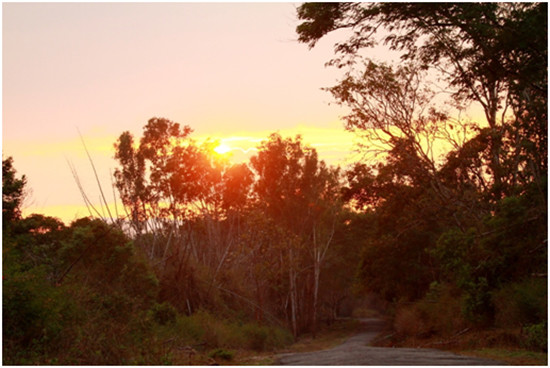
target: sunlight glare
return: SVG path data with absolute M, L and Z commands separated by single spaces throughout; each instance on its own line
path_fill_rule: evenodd
M 219 154 L 225 154 L 231 151 L 231 147 L 230 147 L 227 145 L 222 143 L 216 147 L 215 146 L 214 151 Z

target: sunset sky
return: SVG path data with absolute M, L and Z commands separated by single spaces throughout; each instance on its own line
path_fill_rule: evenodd
M 4 158 L 12 156 L 19 175 L 26 174 L 31 192 L 25 204 L 24 214 L 43 213 L 69 221 L 88 214 L 68 164 L 73 164 L 90 199 L 99 203 L 99 192 L 79 135 L 80 131 L 93 159 L 104 187 L 112 198 L 110 174 L 115 168 L 113 143 L 122 132 L 128 130 L 139 137 L 148 118 L 163 117 L 194 128 L 193 137 L 201 141 L 209 137 L 230 146 L 233 161 L 242 161 L 254 153 L 254 148 L 272 132 L 278 131 L 284 136 L 303 135 L 304 141 L 317 149 L 321 157 L 330 163 L 344 165 L 352 153 L 353 135 L 344 131 L 340 117 L 346 112 L 332 103 L 331 95 L 320 88 L 335 85 L 341 71 L 323 66 L 333 55 L 334 36 L 325 38 L 312 50 L 296 41 L 296 4 L 286 3 L 162 3 L 56 3 L 4 3 L 2 8 L 3 34 L 2 150 Z

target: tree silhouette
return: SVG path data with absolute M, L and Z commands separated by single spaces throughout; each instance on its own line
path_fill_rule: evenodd
M 19 180 L 16 176 L 16 171 L 13 165 L 13 157 L 9 157 L 2 161 L 3 165 L 2 178 L 2 198 L 3 231 L 5 231 L 11 222 L 20 219 L 21 215 L 21 207 L 25 194 L 26 178 L 24 174 Z
M 344 197 L 370 219 L 359 272 L 360 286 L 377 292 L 390 301 L 432 298 L 439 283 L 446 283 L 448 290 L 460 290 L 463 316 L 472 321 L 490 323 L 499 310 L 492 295 L 509 292 L 516 283 L 525 285 L 538 284 L 537 275 L 544 275 L 547 229 L 547 31 L 547 4 L 471 3 L 450 4 L 344 3 L 305 3 L 298 8 L 298 16 L 303 22 L 297 27 L 298 39 L 312 47 L 330 32 L 345 28 L 352 31 L 349 37 L 335 44 L 335 57 L 328 64 L 345 70 L 344 78 L 330 90 L 337 102 L 351 109 L 346 118 L 346 128 L 356 132 L 363 139 L 360 148 L 385 152 L 385 160 L 375 165 L 358 164 L 348 170 Z M 382 43 L 401 54 L 401 64 L 389 65 L 369 60 L 364 51 Z M 451 118 L 473 103 L 482 108 L 485 118 L 473 124 Z M 434 157 L 436 138 L 448 142 L 445 157 Z M 447 103 L 435 98 L 434 85 L 450 96 Z M 443 110 L 443 102 L 453 109 Z
M 547 172 L 546 160 L 540 158 L 547 156 L 547 137 L 546 110 L 541 107 L 547 104 L 547 31 L 547 4 L 475 4 L 471 3 L 453 4 L 340 3 L 336 4 L 305 3 L 298 8 L 298 17 L 303 21 L 297 28 L 299 39 L 313 47 L 318 40 L 331 31 L 342 28 L 351 28 L 354 32 L 350 38 L 335 45 L 337 57 L 330 63 L 341 67 L 346 65 L 353 66 L 359 58 L 360 50 L 377 44 L 377 35 L 382 34 L 382 41 L 394 50 L 401 51 L 403 60 L 415 60 L 420 67 L 436 69 L 446 81 L 453 92 L 454 99 L 460 104 L 473 101 L 479 104 L 485 113 L 489 151 L 486 163 L 492 178 L 490 190 L 495 200 L 513 191 L 519 177 L 527 177 L 538 182 Z

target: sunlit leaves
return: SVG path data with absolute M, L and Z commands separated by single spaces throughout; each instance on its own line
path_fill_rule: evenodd
M 223 199 L 225 174 L 228 164 L 212 156 L 212 149 L 208 142 L 201 146 L 197 145 L 189 136 L 191 129 L 187 126 L 182 127 L 178 124 L 165 119 L 154 118 L 149 120 L 137 147 L 131 134 L 126 132 L 121 135 L 115 147 L 117 151 L 115 157 L 121 165 L 115 172 L 116 184 L 123 202 L 131 214 L 131 218 L 136 230 L 142 228 L 144 222 L 152 219 L 171 218 L 175 220 L 184 220 L 194 211 L 202 211 L 208 208 L 220 207 L 223 201 L 227 205 L 236 199 Z M 233 188 L 225 193 L 236 198 L 235 189 L 240 186 L 245 194 L 247 189 L 239 183 L 237 177 L 241 175 L 243 182 L 247 182 L 245 173 L 238 174 L 239 169 L 234 169 L 227 177 Z

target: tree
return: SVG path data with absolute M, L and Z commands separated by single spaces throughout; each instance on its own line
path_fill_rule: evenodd
M 128 132 L 123 132 L 115 145 L 115 159 L 119 161 L 121 168 L 115 170 L 114 174 L 116 186 L 123 204 L 128 210 L 130 223 L 137 234 L 141 234 L 145 230 L 146 226 L 147 208 L 146 209 L 147 196 L 145 178 L 145 162 L 142 154 L 135 150 L 133 136 Z
M 243 287 L 242 291 L 247 292 L 254 301 L 254 317 L 258 322 L 262 322 L 272 314 L 282 319 L 285 315 L 284 300 L 287 296 L 286 291 L 286 278 L 285 247 L 288 241 L 287 236 L 283 228 L 269 217 L 257 209 L 251 209 L 243 219 L 242 230 L 239 235 L 238 242 L 238 258 L 234 261 L 236 278 Z
M 530 4 L 468 3 L 451 4 L 395 3 L 306 3 L 298 8 L 298 17 L 303 21 L 297 28 L 299 40 L 313 47 L 318 40 L 328 33 L 337 29 L 348 28 L 354 32 L 349 39 L 334 46 L 337 56 L 330 64 L 340 66 L 353 66 L 362 49 L 378 44 L 376 36 L 382 34 L 381 41 L 389 45 L 391 49 L 401 51 L 403 60 L 414 60 L 425 68 L 431 67 L 442 75 L 453 92 L 453 98 L 461 104 L 472 101 L 480 104 L 484 110 L 488 129 L 490 155 L 487 163 L 492 177 L 491 190 L 495 200 L 512 191 L 519 175 L 527 176 L 534 180 L 540 179 L 547 170 L 546 162 L 540 158 L 547 156 L 547 137 L 546 114 L 547 88 L 547 4 L 541 3 Z M 512 142 L 519 148 L 512 151 L 503 149 L 507 141 Z M 510 162 L 515 164 L 507 168 Z
M 24 174 L 19 180 L 16 176 L 16 171 L 13 165 L 13 157 L 9 157 L 2 161 L 3 165 L 2 178 L 2 210 L 3 230 L 6 231 L 7 227 L 14 221 L 21 219 L 21 207 L 25 194 L 26 178 Z
M 142 321 L 157 294 L 157 281 L 132 241 L 114 225 L 109 225 L 102 221 L 85 218 L 78 220 L 67 226 L 58 219 L 38 214 L 32 214 L 24 218 L 20 216 L 20 201 L 25 185 L 24 179 L 15 179 L 15 171 L 9 159 L 4 161 L 3 196 L 5 207 L 4 217 L 11 219 L 3 224 L 9 227 L 8 231 L 3 231 L 2 243 L 3 247 L 3 363 L 14 364 L 51 364 L 57 362 L 112 364 L 122 360 L 123 349 L 114 342 L 124 345 L 130 345 L 138 328 L 135 321 Z
M 387 163 L 381 163 L 373 168 L 358 163 L 347 171 L 347 184 L 343 189 L 344 195 L 350 204 L 364 213 L 366 221 L 355 226 L 364 226 L 358 269 L 358 289 L 365 292 L 375 292 L 390 303 L 401 299 L 411 301 L 420 298 L 426 291 L 430 283 L 437 278 L 437 269 L 428 250 L 434 247 L 440 230 L 455 221 L 446 204 L 439 200 L 427 171 L 422 166 L 420 159 L 413 160 L 415 156 L 406 154 L 406 148 L 398 145 L 388 153 Z
M 340 208 L 339 197 L 339 170 L 327 166 L 323 161 L 318 159 L 317 152 L 312 148 L 303 145 L 300 137 L 283 139 L 279 134 L 272 134 L 267 141 L 262 142 L 257 155 L 251 158 L 251 165 L 257 176 L 254 191 L 265 212 L 287 232 L 287 242 L 285 258 L 287 264 L 290 307 L 290 319 L 292 330 L 295 335 L 303 328 L 310 328 L 315 332 L 318 314 L 319 281 L 324 260 L 333 238 Z M 303 273 L 310 274 L 311 283 L 300 284 L 298 276 Z M 306 294 L 310 295 L 307 299 L 298 297 L 300 293 Z
M 242 216 L 248 205 L 253 177 L 246 164 L 231 165 L 225 160 L 213 154 L 213 142 L 208 141 L 199 146 L 190 136 L 192 128 L 161 118 L 151 118 L 144 127 L 143 135 L 136 146 L 133 136 L 127 131 L 122 134 L 115 145 L 115 157 L 121 166 L 115 170 L 116 184 L 137 242 L 145 249 L 156 269 L 161 285 L 161 299 L 169 300 L 182 311 L 190 313 L 195 309 L 213 302 L 213 293 L 223 286 L 224 267 L 229 267 L 227 262 L 238 241 Z
M 383 64 L 379 65 L 369 61 L 359 73 L 348 72 L 345 78 L 338 85 L 328 89 L 334 96 L 339 104 L 351 107 L 351 112 L 345 117 L 346 129 L 354 132 L 363 138 L 366 143 L 359 143 L 364 152 L 372 151 L 377 154 L 383 153 L 387 154 L 391 151 L 400 152 L 402 158 L 418 171 L 414 176 L 418 178 L 425 176 L 431 178 L 433 185 L 441 186 L 437 176 L 438 158 L 433 146 L 439 143 L 451 143 L 450 147 L 460 145 L 449 136 L 447 124 L 448 117 L 445 113 L 437 111 L 432 101 L 435 95 L 423 82 L 423 72 L 416 66 L 411 64 L 394 68 Z M 443 188 L 438 187 L 440 193 L 444 197 Z

